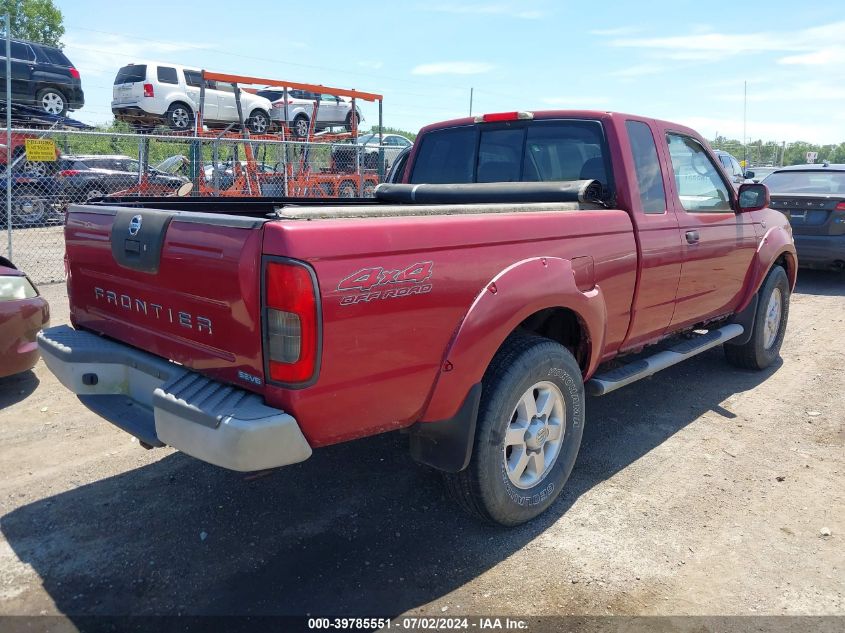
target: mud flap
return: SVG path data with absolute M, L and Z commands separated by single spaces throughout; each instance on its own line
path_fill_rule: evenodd
M 410 439 L 410 453 L 414 460 L 445 472 L 455 473 L 464 470 L 469 464 L 471 458 L 481 393 L 481 383 L 476 383 L 470 390 L 466 398 L 455 416 L 449 419 L 435 422 L 418 422 L 409 429 Z

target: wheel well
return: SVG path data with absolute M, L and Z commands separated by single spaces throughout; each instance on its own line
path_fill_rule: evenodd
M 168 110 L 169 110 L 174 107 L 179 105 L 183 106 L 187 109 L 193 114 L 194 110 L 192 106 L 184 102 L 179 100 L 174 101 L 168 105 Z
M 521 322 L 516 331 L 530 332 L 558 342 L 570 351 L 583 371 L 587 368 L 589 361 L 589 338 L 584 324 L 580 317 L 573 311 L 567 308 L 547 308 L 533 314 Z
M 797 269 L 795 261 L 793 257 L 787 253 L 782 253 L 774 263 L 773 266 L 780 266 L 784 268 L 790 281 L 790 285 L 793 289 L 797 275 Z

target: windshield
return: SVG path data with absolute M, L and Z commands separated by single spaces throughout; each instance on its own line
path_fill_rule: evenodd
M 357 142 L 359 144 L 368 144 L 373 143 L 378 144 L 378 136 L 374 134 L 364 134 L 366 135 L 359 136 Z
M 769 187 L 771 193 L 839 194 L 845 194 L 845 171 L 817 170 L 798 170 L 794 171 L 781 171 L 772 173 L 761 181 Z

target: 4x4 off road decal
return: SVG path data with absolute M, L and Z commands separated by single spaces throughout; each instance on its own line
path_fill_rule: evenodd
M 376 300 L 389 299 L 427 293 L 431 291 L 433 285 L 426 282 L 432 277 L 434 264 L 430 260 L 413 264 L 404 269 L 386 269 L 382 267 L 375 267 L 362 269 L 343 279 L 338 283 L 337 290 L 343 292 L 355 292 L 345 296 L 341 300 L 341 305 L 349 305 Z

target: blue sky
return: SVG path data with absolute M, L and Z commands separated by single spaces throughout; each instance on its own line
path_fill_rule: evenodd
M 711 139 L 717 134 L 740 139 L 743 133 L 743 82 L 748 81 L 747 135 L 750 140 L 845 142 L 845 1 L 801 3 L 792 0 L 748 1 L 556 2 L 539 0 L 467 2 L 415 1 L 222 2 L 211 0 L 193 3 L 152 0 L 140 4 L 98 0 L 54 0 L 64 15 L 66 53 L 82 73 L 87 105 L 75 115 L 90 124 L 110 120 L 111 84 L 118 68 L 131 61 L 156 60 L 193 65 L 211 70 L 356 89 L 384 94 L 384 124 L 413 131 L 429 123 L 469 113 L 470 87 L 474 88 L 473 113 L 519 110 L 584 108 L 630 112 L 685 123 Z M 378 123 L 377 108 L 362 103 L 366 124 Z

